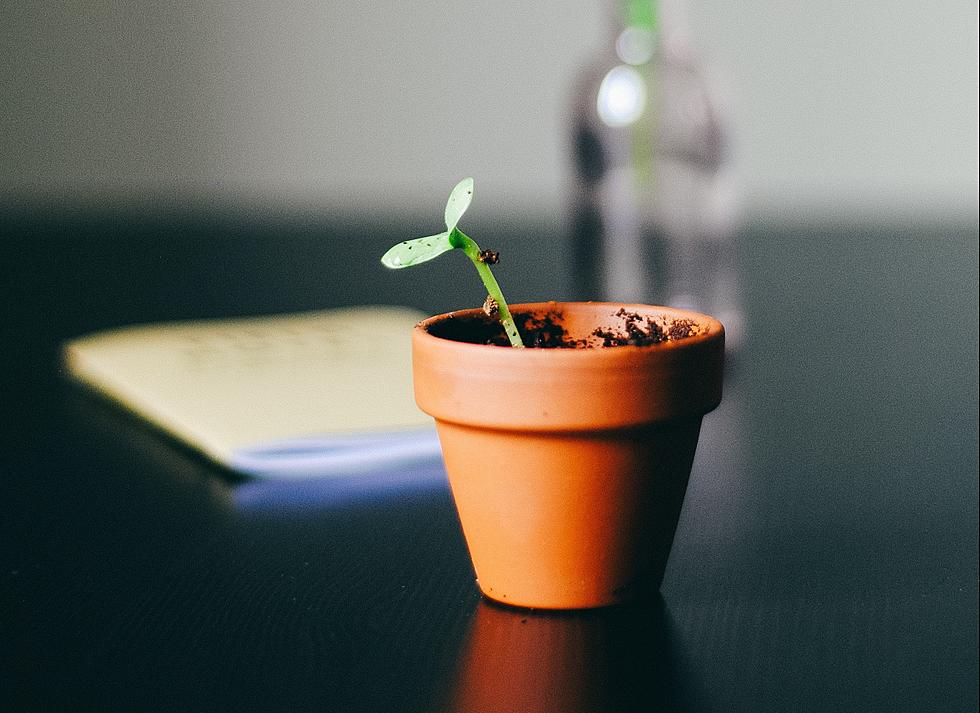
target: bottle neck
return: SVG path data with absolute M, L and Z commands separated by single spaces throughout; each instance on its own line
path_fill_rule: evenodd
M 613 43 L 620 60 L 628 64 L 641 65 L 651 60 L 655 54 L 661 53 L 676 60 L 690 60 L 691 55 L 684 0 L 607 0 L 606 4 Z
M 658 8 L 659 3 L 655 0 L 620 0 L 620 13 L 623 28 L 634 28 L 656 34 L 658 27 Z
M 658 38 L 658 0 L 611 0 L 606 4 L 609 11 L 610 29 L 616 54 L 621 62 L 636 66 L 645 64 L 651 60 L 657 50 Z

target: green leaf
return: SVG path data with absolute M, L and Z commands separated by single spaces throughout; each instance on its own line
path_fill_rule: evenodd
M 385 253 L 381 259 L 382 264 L 389 268 L 396 269 L 408 267 L 431 260 L 448 251 L 454 249 L 454 245 L 449 241 L 449 232 L 444 232 L 439 234 L 405 241 L 394 246 Z
M 445 210 L 445 222 L 447 230 L 451 231 L 455 228 L 461 217 L 465 212 L 471 203 L 473 194 L 473 178 L 465 178 L 456 185 L 449 196 Z

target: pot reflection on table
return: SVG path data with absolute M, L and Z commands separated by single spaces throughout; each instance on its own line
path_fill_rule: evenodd
M 447 692 L 444 710 L 456 713 L 538 713 L 631 710 L 684 710 L 669 630 L 669 618 L 660 597 L 646 603 L 580 612 L 543 612 L 511 608 L 481 600 L 476 607 L 461 653 L 453 687 Z

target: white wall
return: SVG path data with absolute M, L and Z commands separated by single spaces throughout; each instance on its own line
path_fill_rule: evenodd
M 978 5 L 968 0 L 927 2 L 867 0 L 863 2 L 828 0 L 819 3 L 752 0 L 730 3 L 719 0 L 700 0 L 691 3 L 691 26 L 702 29 L 706 46 L 715 50 L 735 83 L 739 168 L 750 204 L 763 210 L 831 210 L 843 205 L 846 211 L 959 209 L 976 215 L 978 183 Z
M 143 3 L 6 1 L 0 11 L 0 195 L 99 196 L 202 195 L 331 206 L 386 201 L 394 208 L 430 204 L 437 210 L 448 188 L 460 175 L 475 175 L 483 209 L 504 205 L 545 215 L 560 212 L 569 169 L 565 134 L 572 77 L 606 40 L 605 0 L 384 3 L 195 1 Z M 795 3 L 766 0 L 691 0 L 686 8 L 693 39 L 728 86 L 734 108 L 735 165 L 750 212 L 869 211 L 953 209 L 975 214 L 977 201 L 977 6 L 965 0 Z

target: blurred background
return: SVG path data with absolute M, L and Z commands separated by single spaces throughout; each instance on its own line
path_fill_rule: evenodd
M 39 3 L 10 0 L 0 12 L 0 209 L 8 236 L 39 252 L 42 236 L 72 234 L 111 264 L 115 245 L 150 244 L 194 279 L 212 275 L 186 255 L 213 247 L 213 260 L 233 272 L 236 252 L 278 247 L 265 276 L 231 273 L 234 280 L 252 280 L 263 298 L 223 306 L 212 301 L 215 312 L 253 312 L 369 301 L 409 301 L 431 310 L 481 301 L 477 284 L 451 299 L 443 293 L 457 288 L 444 268 L 397 279 L 376 269 L 374 258 L 388 241 L 435 231 L 448 190 L 461 176 L 475 176 L 478 196 L 467 218 L 470 235 L 504 253 L 500 279 L 516 301 L 546 297 L 614 297 L 671 300 L 722 312 L 730 305 L 736 323 L 745 287 L 735 279 L 716 303 L 670 289 L 670 239 L 699 239 L 710 233 L 734 249 L 712 258 L 677 258 L 753 263 L 744 250 L 792 230 L 848 226 L 873 233 L 941 226 L 975 236 L 978 182 L 978 73 L 977 6 L 960 0 L 798 4 L 699 0 L 639 3 L 593 0 L 556 3 L 431 2 L 381 7 L 367 3 L 253 2 L 91 2 Z M 690 109 L 707 133 L 688 138 L 706 184 L 683 193 L 684 212 L 706 216 L 703 226 L 654 215 L 657 236 L 632 227 L 588 224 L 628 191 L 615 179 L 603 187 L 588 184 L 590 147 L 616 154 L 602 132 L 583 138 L 602 78 L 617 65 L 641 66 L 650 105 L 684 104 L 683 90 L 655 90 L 670 73 L 664 62 L 690 68 L 703 103 Z M 668 193 L 681 180 L 669 172 L 635 185 L 632 205 L 612 205 L 615 214 L 676 202 Z M 656 35 L 658 57 L 625 60 L 615 45 L 631 14 Z M 632 142 L 633 157 L 656 154 L 667 119 L 645 129 L 653 143 Z M 180 295 L 166 294 L 146 316 L 165 315 Z M 107 265 L 100 277 L 123 281 L 122 265 Z M 192 300 L 175 316 L 193 316 L 199 301 Z M 619 282 L 608 277 L 610 267 L 628 272 Z M 655 7 L 655 17 L 643 17 L 642 4 Z M 648 243 L 655 254 L 636 258 Z
M 540 3 L 431 2 L 382 8 L 364 3 L 258 2 L 4 2 L 0 39 L 2 193 L 5 200 L 40 197 L 68 200 L 184 196 L 339 206 L 410 208 L 429 200 L 435 211 L 458 175 L 476 175 L 482 208 L 558 217 L 565 209 L 570 169 L 569 114 L 575 77 L 610 46 L 617 4 L 604 0 Z M 733 157 L 748 217 L 841 214 L 877 217 L 921 211 L 977 211 L 977 7 L 961 0 L 850 3 L 837 0 L 815 4 L 666 0 L 663 15 L 684 14 L 683 23 L 731 111 Z

